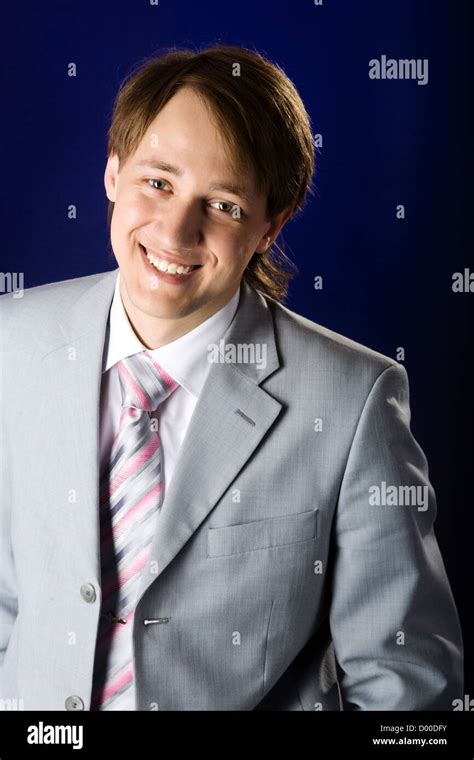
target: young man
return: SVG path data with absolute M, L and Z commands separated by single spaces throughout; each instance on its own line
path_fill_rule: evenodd
M 110 204 L 111 244 L 119 266 L 114 271 L 30 289 L 23 299 L 1 298 L 2 374 L 0 632 L 0 697 L 20 701 L 24 709 L 73 710 L 447 710 L 462 693 L 462 641 L 456 610 L 433 528 L 437 507 L 425 456 L 411 433 L 407 373 L 396 361 L 311 322 L 281 306 L 289 277 L 272 247 L 283 225 L 303 206 L 313 175 L 313 144 L 309 119 L 295 88 L 280 69 L 251 51 L 218 45 L 199 53 L 180 51 L 146 63 L 119 91 L 110 129 L 105 185 Z

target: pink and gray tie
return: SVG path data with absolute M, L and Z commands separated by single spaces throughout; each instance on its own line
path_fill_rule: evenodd
M 122 393 L 122 410 L 118 432 L 112 448 L 110 459 L 101 471 L 100 486 L 101 565 L 102 608 L 95 655 L 91 710 L 120 709 L 119 705 L 133 685 L 134 676 L 131 655 L 131 634 L 134 610 L 143 568 L 147 564 L 150 547 L 155 533 L 158 511 L 162 501 L 163 475 L 160 437 L 149 415 L 178 387 L 178 383 L 161 368 L 146 350 L 121 360 L 117 365 Z

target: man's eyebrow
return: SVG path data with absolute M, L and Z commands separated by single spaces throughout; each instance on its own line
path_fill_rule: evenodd
M 240 197 L 245 200 L 250 204 L 252 200 L 251 196 L 244 186 L 242 186 L 236 183 L 218 182 L 214 182 L 209 187 L 209 191 L 221 191 L 230 193 Z M 134 164 L 138 168 L 142 168 L 144 167 L 156 169 L 168 172 L 176 176 L 182 176 L 183 172 L 181 169 L 165 161 L 153 159 L 145 159 Z
M 250 204 L 251 204 L 252 200 L 251 196 L 244 187 L 234 183 L 216 182 L 211 184 L 209 188 L 210 191 L 220 191 L 227 192 L 242 198 Z
M 153 168 L 168 172 L 177 176 L 182 176 L 182 170 L 167 162 L 159 160 L 153 159 L 145 159 L 140 161 L 135 164 L 136 167 L 146 167 Z

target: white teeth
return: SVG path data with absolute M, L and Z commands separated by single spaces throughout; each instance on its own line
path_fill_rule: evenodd
M 150 263 L 158 269 L 158 270 L 168 274 L 174 275 L 178 274 L 183 275 L 189 274 L 193 270 L 193 266 L 188 266 L 178 265 L 161 260 L 146 251 L 146 256 Z

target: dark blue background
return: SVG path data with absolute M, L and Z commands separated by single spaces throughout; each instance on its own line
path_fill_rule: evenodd
M 474 265 L 467 228 L 468 210 L 468 3 L 438 0 L 340 0 L 325 0 L 321 8 L 309 0 L 240 0 L 236 3 L 219 0 L 160 0 L 157 8 L 144 2 L 51 2 L 10 4 L 2 16 L 2 179 L 0 197 L 3 242 L 0 259 L 0 271 L 25 272 L 25 287 L 104 271 L 116 267 L 108 241 L 103 173 L 106 159 L 106 133 L 116 90 L 132 64 L 171 45 L 198 47 L 218 42 L 254 47 L 278 63 L 293 80 L 324 143 L 317 159 L 316 193 L 301 216 L 288 225 L 284 234 L 285 246 L 300 270 L 287 305 L 315 321 L 393 357 L 397 346 L 406 347 L 405 365 L 410 378 L 413 431 L 426 452 L 438 500 L 437 534 L 463 623 L 468 677 L 465 691 L 474 695 L 471 610 L 472 584 L 473 500 L 471 494 L 472 458 L 472 382 L 469 368 L 468 313 L 474 294 L 452 294 L 451 274 Z M 429 58 L 429 84 L 420 87 L 415 81 L 373 81 L 368 78 L 368 60 L 385 55 L 396 58 Z M 396 220 L 394 208 L 401 202 L 406 206 L 406 220 Z M 313 277 L 319 274 L 324 277 L 324 290 L 313 290 Z M 67 63 L 77 63 L 78 77 L 67 77 Z M 78 219 L 67 219 L 67 205 L 77 205 Z

